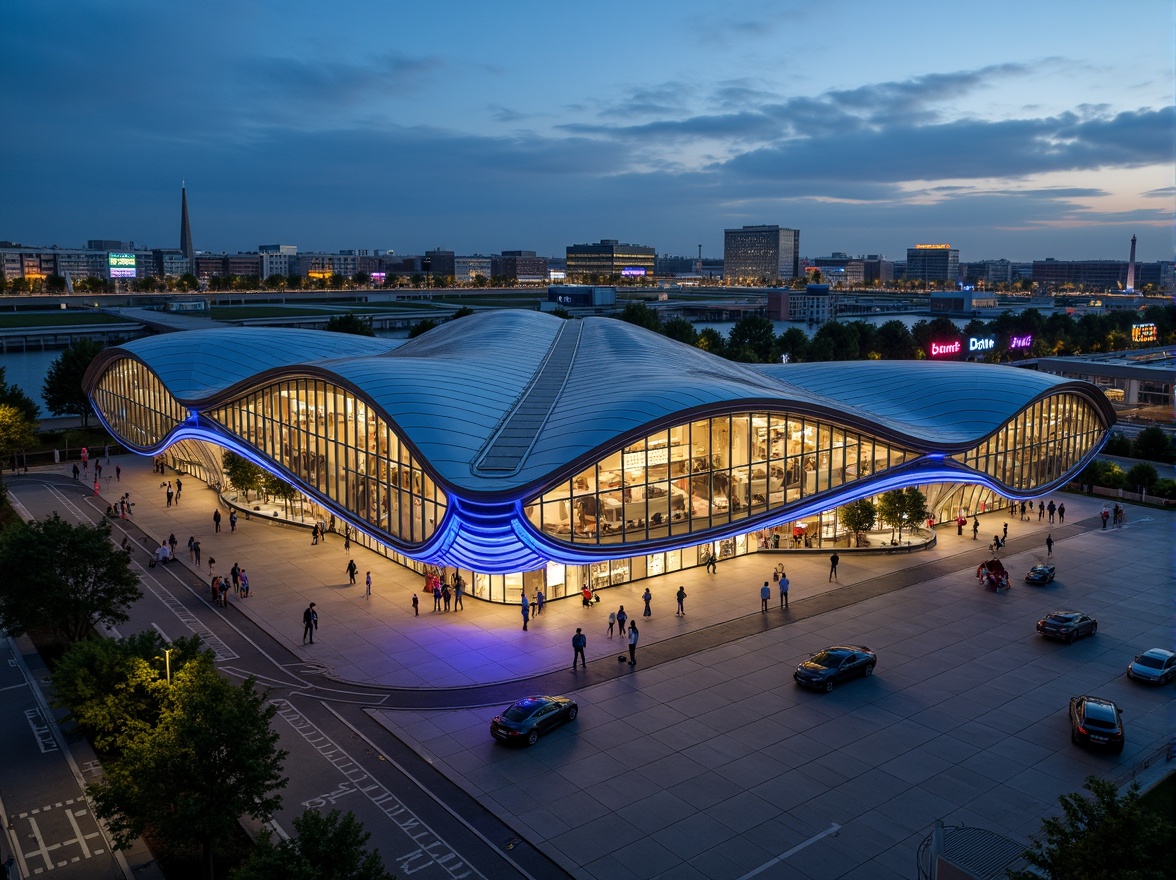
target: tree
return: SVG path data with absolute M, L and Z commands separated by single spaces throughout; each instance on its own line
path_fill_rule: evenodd
M 698 332 L 693 323 L 680 316 L 676 316 L 665 323 L 663 329 L 666 336 L 671 339 L 693 346 L 698 342 Z
M 860 499 L 840 507 L 839 516 L 842 524 L 846 529 L 854 534 L 855 546 L 862 546 L 862 533 L 869 531 L 873 526 L 877 516 L 877 510 L 875 504 L 868 499 Z
M 892 542 L 894 538 L 894 529 L 898 528 L 898 538 L 901 539 L 902 530 L 906 523 L 906 505 L 902 489 L 897 489 L 883 493 L 879 498 L 876 506 L 877 518 L 883 523 L 892 527 Z
M 345 333 L 362 336 L 372 337 L 376 335 L 372 325 L 372 316 L 361 316 L 350 312 L 345 314 L 332 316 L 328 321 L 325 328 L 327 331 Z
M 57 415 L 76 415 L 81 417 L 83 426 L 87 426 L 92 409 L 90 401 L 82 385 L 83 376 L 92 361 L 104 349 L 100 343 L 90 340 L 76 340 L 51 364 L 42 387 L 42 396 L 51 412 Z
M 261 490 L 268 495 L 282 500 L 288 514 L 290 502 L 297 496 L 297 491 L 287 482 L 269 472 L 263 472 L 261 478 Z
M 451 321 L 470 316 L 475 314 L 474 310 L 467 306 L 463 306 L 454 312 L 453 315 L 448 319 Z M 476 276 L 481 278 L 484 276 Z
M 726 344 L 722 335 L 715 328 L 707 327 L 698 333 L 698 339 L 695 345 L 700 349 L 722 357 L 725 351 Z
M 1134 454 L 1136 458 L 1164 463 L 1172 462 L 1173 456 L 1173 443 L 1161 427 L 1148 427 L 1141 431 L 1134 440 Z
M 1126 482 L 1129 488 L 1141 487 L 1146 491 L 1150 491 L 1157 483 L 1159 475 L 1155 467 L 1146 462 L 1139 462 L 1130 468 L 1126 475 Z
M 121 639 L 98 638 L 76 643 L 59 659 L 52 673 L 53 691 L 56 705 L 69 711 L 71 721 L 81 729 L 99 750 L 118 754 L 137 736 L 152 729 L 158 723 L 166 698 L 169 669 L 173 676 L 204 652 L 199 635 L 178 639 L 169 646 L 156 631 L 150 630 Z
M 36 438 L 33 428 L 33 423 L 21 409 L 8 403 L 0 403 L 0 482 L 2 482 L 3 465 L 10 455 L 26 450 L 36 445 Z
M 783 354 L 787 354 L 791 362 L 799 362 L 806 359 L 809 343 L 808 337 L 803 330 L 797 327 L 790 327 L 779 336 L 777 347 Z
M 87 787 L 97 815 L 106 820 L 118 847 L 122 848 L 149 829 L 164 842 L 177 846 L 201 846 L 207 879 L 213 880 L 215 842 L 231 836 L 240 816 L 245 815 L 266 822 L 280 806 L 278 791 L 289 781 L 280 775 L 287 752 L 276 747 L 280 735 L 269 726 L 277 706 L 268 703 L 268 692 L 258 692 L 252 677 L 236 686 L 219 675 L 208 655 L 202 655 L 174 675 L 158 725 L 130 739 L 122 756 L 107 764 L 104 779 Z
M 1130 457 L 1132 453 L 1132 445 L 1130 440 L 1121 432 L 1111 432 L 1111 434 L 1103 448 L 1104 454 L 1125 457 Z
M 747 362 L 765 363 L 772 361 L 775 342 L 775 331 L 772 322 L 765 317 L 754 315 L 746 315 L 736 322 L 728 333 L 728 350 L 732 352 L 742 352 L 744 356 L 737 359 Z
M 250 491 L 256 491 L 261 488 L 264 471 L 256 464 L 231 451 L 225 450 L 222 454 L 222 468 L 225 475 L 234 488 L 244 493 L 247 500 Z
M 639 326 L 657 333 L 662 333 L 662 325 L 656 311 L 648 307 L 644 302 L 636 301 L 629 301 L 625 306 L 618 318 L 622 321 Z
M 439 324 L 431 319 L 426 318 L 410 326 L 408 338 L 415 338 L 435 328 Z
M 1172 855 L 1176 842 L 1176 825 L 1170 817 L 1162 815 L 1142 802 L 1137 782 L 1121 797 L 1114 782 L 1089 775 L 1082 786 L 1093 795 L 1088 797 L 1076 792 L 1059 796 L 1063 816 L 1045 818 L 1042 823 L 1041 836 L 1023 856 L 1032 868 L 1006 872 L 1010 880 L 1071 880 L 1147 880 L 1173 877 Z
M 882 359 L 888 360 L 905 359 L 916 359 L 916 346 L 911 332 L 903 322 L 895 319 L 886 322 L 879 327 L 876 336 L 877 349 Z
M 15 635 L 32 628 L 50 629 L 72 643 L 87 638 L 95 625 L 107 625 L 125 622 L 128 618 L 126 609 L 142 597 L 137 576 L 129 567 L 129 553 L 110 543 L 110 524 L 105 520 L 94 526 L 70 523 L 55 513 L 45 519 L 14 523 L 0 534 L 0 570 L 6 574 L 0 581 L 0 625 Z
M 275 844 L 271 832 L 263 832 L 254 851 L 246 862 L 230 874 L 230 880 L 318 880 L 325 877 L 331 880 L 393 880 L 386 870 L 378 851 L 369 852 L 364 848 L 371 835 L 350 811 L 342 816 L 337 809 L 325 815 L 315 810 L 308 810 L 293 820 L 295 836 Z
M 910 486 L 903 490 L 903 510 L 906 523 L 912 528 L 930 517 L 926 502 L 926 498 L 916 486 Z

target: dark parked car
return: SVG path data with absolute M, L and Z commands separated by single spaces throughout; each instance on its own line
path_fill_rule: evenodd
M 1161 648 L 1153 648 L 1135 657 L 1127 669 L 1127 674 L 1130 678 L 1151 683 L 1165 684 L 1176 677 L 1176 652 L 1169 651 Z
M 1124 747 L 1125 737 L 1120 709 L 1113 701 L 1093 696 L 1084 695 L 1071 697 L 1069 708 L 1072 743 L 1085 744 L 1107 748 L 1116 753 L 1121 753 Z
M 799 665 L 794 674 L 795 681 L 800 685 L 827 692 L 832 691 L 836 683 L 855 676 L 868 676 L 872 674 L 877 661 L 877 655 L 868 648 L 861 646 L 833 646 L 811 655 L 809 659 Z
M 1025 583 L 1032 585 L 1042 585 L 1047 584 L 1053 581 L 1055 576 L 1055 566 L 1047 563 L 1041 563 L 1033 566 L 1025 577 Z
M 564 722 L 573 720 L 578 715 L 578 704 L 573 700 L 567 697 L 534 695 L 518 700 L 491 721 L 491 734 L 495 739 L 510 743 L 535 744 L 542 734 Z
M 1087 635 L 1093 635 L 1097 630 L 1097 622 L 1094 618 L 1079 611 L 1067 610 L 1053 611 L 1037 623 L 1037 632 L 1046 637 L 1061 639 L 1071 643 L 1077 638 Z

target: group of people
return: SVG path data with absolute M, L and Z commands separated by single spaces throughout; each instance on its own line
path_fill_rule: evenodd
M 250 596 L 250 584 L 246 571 L 235 562 L 228 576 L 213 576 L 210 585 L 213 603 L 226 608 L 228 604 L 228 596 L 230 591 L 240 598 L 246 598 Z
M 1113 512 L 1104 506 L 1100 514 L 1102 529 L 1106 529 L 1109 519 L 1115 528 L 1121 528 L 1126 523 L 1127 519 L 1126 509 L 1117 503 L 1113 506 Z
M 463 600 L 466 589 L 466 583 L 459 571 L 454 574 L 452 590 L 448 581 L 448 577 L 445 573 L 430 572 L 425 575 L 425 593 L 434 597 L 434 611 L 453 611 L 464 610 L 464 604 Z M 414 593 L 413 600 L 414 615 L 419 615 L 419 600 Z M 370 585 L 370 571 L 367 578 Z

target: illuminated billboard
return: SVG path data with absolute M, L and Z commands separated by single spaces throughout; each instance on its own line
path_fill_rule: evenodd
M 1137 343 L 1140 342 L 1156 342 L 1158 339 L 1157 327 L 1154 323 L 1132 324 L 1132 341 Z
M 370 277 L 373 284 L 384 286 L 387 276 L 385 272 L 373 272 Z
M 647 273 L 645 268 L 637 267 L 624 267 L 621 271 L 621 276 L 626 277 L 644 277 Z
M 957 340 L 952 342 L 946 342 L 940 343 L 936 342 L 932 342 L 930 348 L 930 356 L 935 357 L 952 356 L 960 354 L 962 349 L 962 345 L 961 341 Z
M 1022 336 L 1014 335 L 1010 337 L 1008 348 L 1011 350 L 1026 350 L 1030 348 L 1032 344 L 1032 335 L 1024 335 Z
M 136 265 L 136 256 L 132 253 L 121 253 L 109 252 L 108 257 L 109 278 L 137 278 Z

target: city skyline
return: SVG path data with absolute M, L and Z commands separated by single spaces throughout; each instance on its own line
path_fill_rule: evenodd
M 803 230 L 803 255 L 882 253 L 897 260 L 916 242 L 949 241 L 967 259 L 1125 259 L 1131 234 L 1139 235 L 1139 261 L 1172 260 L 1172 6 L 1148 0 L 1113 18 L 1093 2 L 952 9 L 915 1 L 882 8 L 854 3 L 745 4 L 722 9 L 706 3 L 598 4 L 587 10 L 502 11 L 458 2 L 440 16 L 436 8 L 382 10 L 347 2 L 326 13 L 318 5 L 208 2 L 183 8 L 101 3 L 49 13 L 29 0 L 16 0 L 0 40 L 0 62 L 21 136 L 6 139 L 0 237 L 38 246 L 80 247 L 89 238 L 126 239 L 148 247 L 176 247 L 177 191 L 186 178 L 195 248 L 205 252 L 249 250 L 266 241 L 287 241 L 305 251 L 372 247 L 417 254 L 438 246 L 466 254 L 522 248 L 557 256 L 569 245 L 614 238 L 673 254 L 721 255 L 724 228 L 771 223 Z

